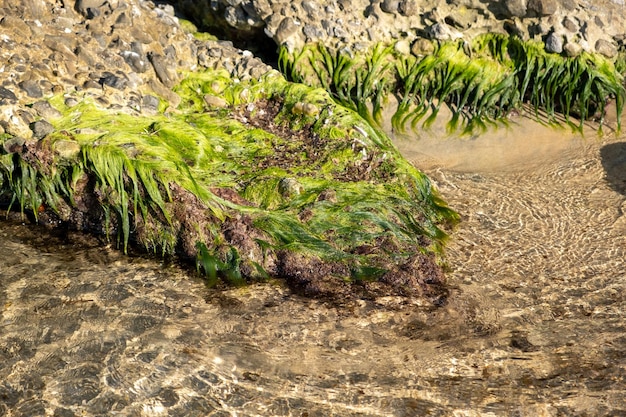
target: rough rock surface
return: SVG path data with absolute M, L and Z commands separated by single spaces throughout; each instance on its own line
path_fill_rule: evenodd
M 133 114 L 149 114 L 155 111 L 163 100 L 166 107 L 175 108 L 180 100 L 170 89 L 179 79 L 181 72 L 203 67 L 226 68 L 235 76 L 243 79 L 265 73 L 269 67 L 249 54 L 236 49 L 227 41 L 198 40 L 182 29 L 171 5 L 156 5 L 150 1 L 128 0 L 79 0 L 75 1 L 31 0 L 20 2 L 1 0 L 0 5 L 0 58 L 2 65 L 0 76 L 0 125 L 6 133 L 28 139 L 33 136 L 31 125 L 35 117 L 47 118 L 51 115 L 36 104 L 58 93 L 65 93 L 67 105 L 86 97 L 93 97 L 101 107 L 118 109 Z
M 429 1 L 423 0 L 366 0 L 348 1 L 340 0 L 324 1 L 302 0 L 291 2 L 280 0 L 172 0 L 186 14 L 209 26 L 218 26 L 222 31 L 235 30 L 239 37 L 257 39 L 262 31 L 280 45 L 297 48 L 308 42 L 322 42 L 327 45 L 350 46 L 358 47 L 364 44 L 404 39 L 411 42 L 424 37 L 441 40 L 461 38 L 468 39 L 487 32 L 513 33 L 523 38 L 552 42 L 548 48 L 552 52 L 561 53 L 563 48 L 554 44 L 557 36 L 573 46 L 567 47 L 567 53 L 578 49 L 603 54 L 613 58 L 616 47 L 624 45 L 626 17 L 623 0 L 494 0 L 488 1 L 466 0 Z

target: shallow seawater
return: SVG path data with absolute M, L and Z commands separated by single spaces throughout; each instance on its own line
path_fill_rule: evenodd
M 584 136 L 526 124 L 470 138 L 396 140 L 403 153 L 428 173 L 450 205 L 461 213 L 464 219 L 452 234 L 448 249 L 449 281 L 454 290 L 448 306 L 436 309 L 409 303 L 400 307 L 390 299 L 340 309 L 296 296 L 277 283 L 222 291 L 209 290 L 190 271 L 148 259 L 126 256 L 83 236 L 55 237 L 31 226 L 5 221 L 0 223 L 0 414 L 14 416 L 58 415 L 187 416 L 626 416 L 626 136 Z

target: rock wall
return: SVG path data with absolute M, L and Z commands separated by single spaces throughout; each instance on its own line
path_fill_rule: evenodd
M 299 48 L 305 43 L 318 42 L 340 46 L 351 45 L 357 48 L 362 44 L 400 40 L 411 43 L 420 38 L 446 40 L 459 38 L 470 39 L 479 34 L 490 32 L 516 34 L 525 40 L 535 39 L 544 41 L 549 52 L 575 56 L 583 51 L 600 53 L 610 58 L 615 56 L 619 47 L 623 47 L 626 34 L 626 7 L 623 0 L 500 0 L 496 1 L 462 0 L 433 1 L 417 0 L 339 0 L 325 1 L 303 0 L 295 1 L 269 0 L 173 0 L 173 4 L 188 15 L 209 26 L 230 27 L 242 37 L 257 37 L 261 30 L 279 45 L 285 45 L 292 49 Z
M 181 100 L 171 89 L 179 80 L 182 72 L 204 67 L 219 67 L 228 69 L 232 75 L 242 78 L 267 72 L 268 67 L 255 58 L 232 47 L 231 42 L 199 41 L 183 29 L 171 5 L 155 5 L 152 1 L 129 0 L 33 0 L 18 1 L 0 0 L 0 58 L 2 65 L 0 72 L 0 132 L 27 139 L 33 136 L 32 123 L 37 120 L 48 117 L 46 104 L 33 105 L 55 94 L 64 93 L 68 104 L 90 97 L 95 99 L 99 106 L 136 114 L 152 114 L 161 106 L 175 108 Z

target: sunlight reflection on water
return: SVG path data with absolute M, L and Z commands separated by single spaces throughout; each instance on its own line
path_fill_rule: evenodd
M 463 214 L 463 222 L 452 235 L 449 250 L 449 280 L 454 290 L 449 305 L 436 310 L 412 305 L 389 311 L 368 301 L 343 310 L 292 295 L 278 283 L 218 292 L 207 289 L 188 271 L 142 258 L 128 258 L 93 241 L 59 239 L 35 229 L 8 222 L 0 223 L 0 250 L 7 255 L 0 262 L 0 415 L 42 415 L 57 409 L 58 415 L 339 416 L 390 416 L 447 415 L 465 416 L 626 415 L 626 339 L 625 196 L 616 186 L 623 178 L 616 167 L 621 163 L 622 139 L 561 137 L 554 140 L 524 132 L 525 145 L 518 147 L 496 135 L 463 142 L 401 141 L 400 148 L 429 174 L 451 206 Z

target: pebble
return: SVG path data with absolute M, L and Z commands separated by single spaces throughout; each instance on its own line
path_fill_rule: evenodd
M 36 139 L 40 140 L 55 131 L 54 126 L 45 120 L 40 120 L 35 122 L 31 123 L 31 130 L 33 131 L 33 135 Z
M 563 50 L 563 37 L 553 32 L 547 38 L 545 44 L 545 48 L 547 52 L 560 54 Z
M 20 88 L 24 90 L 30 98 L 39 98 L 43 97 L 43 93 L 39 85 L 36 81 L 29 80 L 25 80 L 19 83 Z

